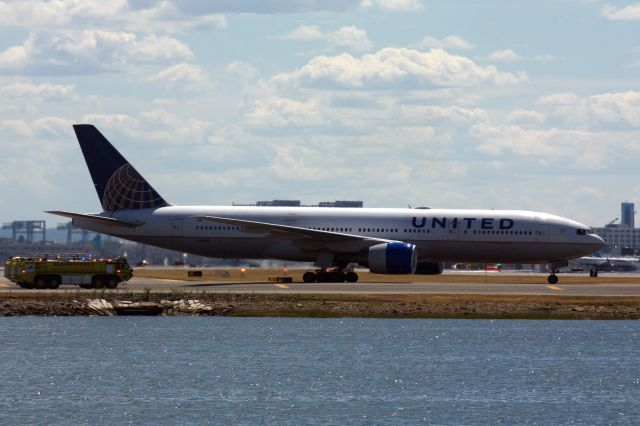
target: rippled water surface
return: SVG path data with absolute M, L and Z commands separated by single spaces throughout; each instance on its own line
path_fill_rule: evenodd
M 0 424 L 207 424 L 469 424 L 640 424 L 640 321 L 530 321 L 243 318 L 89 318 L 22 318 L 0 318 Z

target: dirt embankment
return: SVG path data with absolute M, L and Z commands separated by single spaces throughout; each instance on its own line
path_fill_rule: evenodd
M 452 295 L 334 295 L 216 294 L 190 293 L 186 292 L 111 294 L 107 291 L 57 294 L 39 294 L 13 293 L 0 298 L 0 316 L 71 316 L 104 315 L 197 315 L 297 317 L 375 317 L 398 318 L 481 318 L 506 319 L 510 318 L 531 319 L 640 319 L 640 297 L 508 296 Z

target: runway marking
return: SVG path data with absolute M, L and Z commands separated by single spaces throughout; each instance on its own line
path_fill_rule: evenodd
M 552 290 L 559 291 L 563 291 L 563 289 L 557 286 L 553 285 L 546 285 L 546 287 Z
M 274 284 L 276 287 L 284 289 L 288 289 L 289 287 L 287 285 L 281 284 Z

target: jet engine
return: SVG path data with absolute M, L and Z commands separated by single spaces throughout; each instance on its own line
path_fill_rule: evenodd
M 442 273 L 444 268 L 444 263 L 418 263 L 414 274 L 427 275 L 437 275 Z
M 368 259 L 368 265 L 371 272 L 381 274 L 412 274 L 416 270 L 417 260 L 416 246 L 412 244 L 399 242 L 390 242 L 373 246 L 369 248 Z

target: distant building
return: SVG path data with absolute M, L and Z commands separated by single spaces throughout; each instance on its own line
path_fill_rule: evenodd
M 603 227 L 594 227 L 593 230 L 596 234 L 603 238 L 606 244 L 603 250 L 606 253 L 621 254 L 625 255 L 640 251 L 640 228 L 635 228 L 635 207 L 634 203 L 624 202 L 621 205 L 621 219 L 619 224 L 616 224 L 618 217 Z
M 603 227 L 596 227 L 592 229 L 596 234 L 603 238 L 606 244 L 605 250 L 618 253 L 622 253 L 636 250 L 640 248 L 640 228 L 634 228 L 620 224 L 609 224 Z
M 266 206 L 271 207 L 275 206 L 284 207 L 339 207 L 362 208 L 364 204 L 363 201 L 342 200 L 332 201 L 326 201 L 320 202 L 316 205 L 303 205 L 300 200 L 273 200 L 271 201 L 258 201 L 254 204 L 245 204 L 233 203 L 233 206 Z
M 621 225 L 629 227 L 634 229 L 634 222 L 635 212 L 634 203 L 626 202 L 621 203 Z
M 256 206 L 272 206 L 293 207 L 298 207 L 302 206 L 300 200 L 275 200 L 271 201 L 258 201 L 256 202 Z
M 329 202 L 330 201 L 319 202 L 318 207 L 329 207 L 352 208 L 363 208 L 363 201 L 340 200 L 335 200 L 337 201 Z

